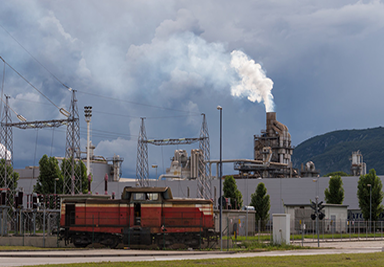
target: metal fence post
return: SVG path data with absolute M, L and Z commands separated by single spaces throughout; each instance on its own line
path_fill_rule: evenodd
M 23 236 L 23 245 L 24 247 L 24 242 L 25 228 L 25 220 L 23 220 L 23 216 L 24 218 L 23 213 L 21 213 L 21 222 L 24 222 L 22 223 L 23 225 L 23 232 L 22 230 Z
M 313 229 L 315 229 L 314 225 L 314 221 L 312 221 L 312 228 L 313 238 L 313 242 L 315 239 L 315 235 L 314 237 L 315 230 Z
M 358 239 L 360 239 L 360 221 L 358 221 Z
M 323 220 L 323 230 L 322 228 L 323 232 L 322 230 L 323 234 L 323 242 L 325 239 L 325 235 L 324 237 L 325 229 L 325 220 Z
M 61 215 L 60 211 L 56 216 L 57 224 L 57 249 L 59 246 L 59 239 L 60 223 L 60 213 Z
M 229 235 L 230 237 L 229 232 L 229 217 L 227 217 L 227 228 L 226 226 L 227 230 L 227 251 L 229 251 Z
M 351 225 L 350 221 L 348 221 L 349 230 L 350 238 L 350 242 L 351 240 Z
M 43 246 L 45 249 L 45 216 L 46 212 L 45 207 L 45 203 L 43 203 Z
M 342 222 L 342 221 L 340 218 L 339 224 L 340 226 L 340 230 L 341 240 L 342 242 L 342 236 L 343 238 L 342 234 L 343 232 L 342 225 L 343 227 Z
M 94 249 L 94 215 L 92 215 L 92 245 Z

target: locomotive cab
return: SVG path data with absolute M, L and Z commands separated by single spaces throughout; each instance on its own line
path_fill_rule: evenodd
M 147 192 L 129 192 L 129 194 L 126 190 L 124 195 L 124 191 L 122 195 L 122 196 L 126 198 L 130 201 L 129 202 L 133 204 L 134 210 L 134 226 L 141 226 L 141 218 L 142 214 L 141 210 L 142 204 L 149 203 L 161 202 L 163 197 L 161 193 L 157 192 L 153 192 L 146 190 L 145 191 Z

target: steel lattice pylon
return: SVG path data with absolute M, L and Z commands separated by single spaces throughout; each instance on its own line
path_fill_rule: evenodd
M 148 173 L 148 144 L 151 144 L 159 146 L 166 145 L 173 145 L 190 144 L 199 141 L 199 154 L 200 152 L 199 161 L 199 168 L 197 180 L 198 180 L 198 189 L 197 196 L 203 198 L 207 199 L 211 199 L 211 181 L 209 176 L 210 170 L 209 172 L 210 149 L 209 136 L 207 124 L 205 114 L 202 114 L 203 118 L 202 128 L 201 129 L 199 138 L 185 138 L 173 139 L 151 140 L 147 140 L 145 128 L 144 123 L 144 117 L 142 119 L 138 141 L 137 151 L 136 174 L 136 178 L 140 186 L 149 186 Z
M 79 163 L 80 155 L 80 135 L 79 116 L 76 97 L 75 93 L 76 91 L 72 89 L 72 96 L 70 108 L 69 110 L 70 116 L 68 121 L 66 137 L 66 144 L 65 161 L 63 165 L 64 181 L 63 186 L 63 190 L 64 194 L 78 194 L 82 192 L 81 173 L 80 171 L 74 171 L 81 168 L 75 166 Z
M 206 120 L 205 114 L 202 114 L 203 118 L 202 127 L 201 126 L 200 137 L 199 148 L 202 154 L 199 158 L 199 174 L 197 179 L 198 181 L 198 196 L 205 199 L 211 199 L 211 180 L 209 176 L 210 171 L 209 170 L 209 165 L 208 163 L 210 159 L 210 146 L 208 128 Z
M 8 124 L 12 123 L 8 103 L 9 96 L 6 96 L 6 105 L 4 106 L 3 113 L 1 119 L 1 125 L 0 142 L 3 146 L 0 146 L 0 157 L 5 160 L 6 165 L 12 168 L 13 164 L 13 136 L 12 127 Z M 15 187 L 14 181 L 8 172 L 11 169 L 8 167 L 0 171 L 1 183 L 1 187 L 6 189 L 9 192 L 6 195 L 6 205 L 12 209 L 14 205 L 14 201 Z
M 146 132 L 145 128 L 144 121 L 145 118 L 141 118 L 141 123 L 138 141 L 137 150 L 136 174 L 136 178 L 138 182 L 139 186 L 145 187 L 149 187 L 148 175 L 149 177 L 148 162 L 148 148 Z

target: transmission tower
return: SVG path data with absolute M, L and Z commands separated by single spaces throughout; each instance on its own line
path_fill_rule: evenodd
M 64 194 L 72 193 L 72 195 L 82 193 L 82 184 L 80 166 L 76 167 L 76 165 L 80 163 L 80 135 L 79 116 L 76 97 L 75 92 L 77 91 L 72 89 L 72 96 L 70 108 L 69 110 L 70 116 L 68 120 L 66 138 L 66 147 L 65 158 L 63 166 L 64 171 L 64 179 L 63 190 Z M 77 171 L 74 170 L 77 169 Z
M 145 118 L 141 118 L 141 123 L 138 141 L 137 150 L 136 172 L 136 178 L 138 182 L 139 186 L 145 187 L 149 187 L 148 175 L 149 177 L 148 162 L 148 148 L 146 132 L 145 128 L 144 121 Z
M 197 179 L 198 181 L 198 193 L 199 197 L 206 199 L 211 199 L 211 181 L 209 175 L 209 165 L 208 163 L 210 159 L 210 146 L 208 128 L 205 114 L 202 114 L 203 118 L 202 126 L 200 131 L 200 135 L 199 148 L 202 155 L 199 159 L 199 174 Z
M 0 172 L 1 182 L 1 186 L 7 190 L 8 194 L 5 194 L 5 204 L 9 207 L 13 207 L 15 188 L 14 182 L 13 178 L 9 172 L 8 174 L 8 165 L 12 168 L 13 164 L 13 140 L 12 127 L 8 124 L 12 123 L 11 115 L 9 109 L 8 100 L 11 96 L 6 96 L 6 104 L 4 107 L 1 122 L 1 131 L 0 138 L 1 138 L 0 142 L 3 146 L 0 146 L 0 157 L 4 158 L 5 164 L 4 169 Z
M 142 120 L 138 141 L 137 159 L 136 172 L 136 178 L 140 186 L 149 186 L 148 175 L 148 144 L 159 146 L 166 145 L 182 145 L 191 144 L 195 142 L 199 141 L 199 148 L 200 152 L 199 163 L 199 168 L 197 180 L 198 182 L 198 190 L 197 195 L 202 198 L 209 199 L 211 198 L 211 190 L 209 173 L 210 147 L 208 129 L 205 114 L 201 114 L 203 115 L 203 121 L 201 130 L 199 138 L 187 138 L 171 139 L 151 140 L 147 140 L 144 123 L 144 117 Z

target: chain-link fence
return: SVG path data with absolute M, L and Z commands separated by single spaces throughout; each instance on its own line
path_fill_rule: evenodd
M 336 240 L 341 241 L 364 240 L 382 240 L 384 235 L 384 221 L 359 221 L 337 220 L 323 219 L 325 220 L 319 220 L 317 226 L 316 220 L 291 220 L 291 241 L 297 240 L 301 240 L 304 242 L 310 242 L 317 241 L 318 237 L 320 242 L 329 241 L 334 241 Z
M 290 243 L 303 246 L 313 243 L 320 242 L 345 241 L 365 241 L 384 240 L 384 221 L 368 221 L 330 220 L 326 219 L 318 221 L 318 226 L 315 220 L 290 220 Z M 257 221 L 248 228 L 253 228 L 253 233 L 248 232 L 248 236 L 244 230 L 246 226 L 242 218 L 237 218 L 226 218 L 223 222 L 223 243 L 225 248 L 232 248 L 237 245 L 241 245 L 243 241 L 252 242 L 256 242 L 268 244 L 273 244 L 273 224 L 272 220 L 262 221 Z
M 10 219 L 6 211 L 0 214 L 0 234 L 2 238 L 0 240 L 0 245 L 17 245 L 22 246 L 27 245 L 47 247 L 48 245 L 47 240 L 50 239 L 49 246 L 59 247 L 59 242 L 58 231 L 60 227 L 60 210 L 42 209 L 15 209 Z

